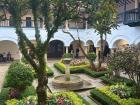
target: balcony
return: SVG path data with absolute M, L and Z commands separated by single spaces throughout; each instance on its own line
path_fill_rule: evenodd
M 34 28 L 34 21 L 32 20 L 22 20 L 22 28 Z M 0 27 L 14 27 L 14 23 L 9 19 L 8 19 L 4 21 L 1 21 L 0 23 Z M 78 28 L 81 29 L 85 29 L 85 24 L 84 24 L 81 22 L 76 23 L 78 24 Z M 74 23 L 70 23 L 69 26 L 70 29 L 76 29 L 77 27 Z M 44 22 L 42 21 L 38 21 L 39 27 L 39 28 L 43 28 L 44 26 Z M 63 27 L 64 26 L 60 26 L 59 29 L 62 29 Z M 51 23 L 50 26 L 51 28 Z
M 133 9 L 122 13 L 118 15 L 118 23 L 122 23 L 131 27 L 133 27 L 140 26 L 140 8 L 135 8 L 137 9 Z
M 34 28 L 34 21 L 32 20 L 28 21 L 26 20 L 22 20 L 22 27 L 25 28 Z M 14 23 L 9 19 L 6 19 L 8 20 L 2 21 L 0 23 L 0 27 L 14 27 Z M 39 21 L 41 22 L 37 22 L 39 23 L 39 28 L 42 28 L 43 26 L 43 22 Z

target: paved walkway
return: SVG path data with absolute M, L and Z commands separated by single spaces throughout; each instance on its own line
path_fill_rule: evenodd
M 1 91 L 5 77 L 8 70 L 8 68 L 10 64 L 0 64 L 0 91 Z

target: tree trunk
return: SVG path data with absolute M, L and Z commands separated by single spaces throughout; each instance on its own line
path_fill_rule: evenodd
M 99 65 L 99 69 L 101 67 L 103 60 L 103 45 L 104 47 L 103 39 L 103 35 L 100 35 L 101 42 L 100 47 L 100 54 Z
M 37 75 L 38 73 L 37 77 L 38 75 L 38 82 L 37 91 L 38 101 L 38 105 L 47 105 L 47 85 L 48 81 L 46 67 L 45 54 L 42 54 L 41 56 L 40 51 L 38 55 L 39 57 L 39 62 L 40 66 L 39 64 L 40 71 L 39 69 Z
M 93 61 L 88 60 L 90 61 L 90 65 L 91 69 L 92 70 L 96 71 L 96 68 L 94 63 L 93 62 Z
M 47 105 L 47 91 L 46 93 L 47 87 L 47 83 L 48 81 L 45 75 L 46 74 L 40 74 L 38 78 L 38 82 L 37 91 L 38 101 L 38 105 Z
M 140 98 L 140 84 L 138 82 L 136 85 L 136 98 Z

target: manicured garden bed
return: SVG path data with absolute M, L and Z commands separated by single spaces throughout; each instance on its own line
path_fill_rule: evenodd
M 109 90 L 109 86 L 104 87 L 99 89 L 93 89 L 91 92 L 91 96 L 95 99 L 102 103 L 104 105 L 140 105 L 140 99 L 130 98 L 125 99 L 127 98 L 121 98 L 117 95 L 110 91 Z
M 48 105 L 58 105 L 59 102 L 59 105 L 90 105 L 87 101 L 75 93 L 73 92 L 56 92 L 58 93 L 49 94 L 48 97 L 48 101 L 47 99 Z M 21 105 L 26 105 L 29 101 L 30 99 L 30 102 L 34 103 L 34 105 L 37 105 L 37 97 L 35 96 L 27 96 L 29 97 L 24 97 L 21 99 L 14 99 L 8 100 L 4 103 L 6 103 L 6 105 L 18 105 L 16 104 Z M 0 104 L 3 105 L 5 104 Z
M 102 71 L 98 72 L 91 70 L 87 67 L 89 67 L 89 65 L 82 65 L 80 66 L 70 66 L 70 72 L 73 73 L 84 73 L 90 76 L 95 78 L 103 76 L 110 71 Z M 54 67 L 58 69 L 56 70 L 58 70 L 62 73 L 64 74 L 66 69 L 66 67 L 63 63 L 59 62 L 57 63 L 56 64 L 55 62 Z
M 101 79 L 103 83 L 111 85 L 118 83 L 122 83 L 120 82 L 124 83 L 123 82 L 127 84 L 129 86 L 133 86 L 133 81 L 131 81 L 131 80 L 124 77 L 115 77 L 115 76 L 111 78 L 111 79 L 106 76 L 103 76 L 99 78 Z

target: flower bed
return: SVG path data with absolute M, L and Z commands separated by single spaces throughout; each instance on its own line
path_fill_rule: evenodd
M 88 70 L 89 64 L 88 65 L 74 66 L 70 66 L 70 72 L 73 73 L 84 73 L 91 76 L 92 77 L 96 78 L 99 77 L 103 76 L 110 71 L 101 71 L 99 72 L 93 71 L 89 69 Z M 55 63 L 54 66 L 55 67 L 62 73 L 64 74 L 66 69 L 66 67 L 63 63 L 59 62 L 57 63 Z
M 91 96 L 99 101 L 105 105 L 140 105 L 140 99 L 130 98 L 125 99 L 127 98 L 121 98 L 117 95 L 110 91 L 109 92 L 109 88 L 111 87 L 107 86 L 99 89 L 93 89 L 91 92 Z
M 48 102 L 48 105 L 91 105 L 87 102 L 85 102 L 87 101 L 77 95 L 76 93 L 72 92 L 59 92 L 57 93 L 52 94 L 54 95 L 49 95 L 47 102 Z M 8 100 L 6 101 L 6 105 L 26 105 L 26 103 L 30 103 L 29 102 L 33 104 L 33 105 L 37 105 L 37 97 L 35 96 L 30 96 L 21 100 L 11 99 L 13 100 Z

